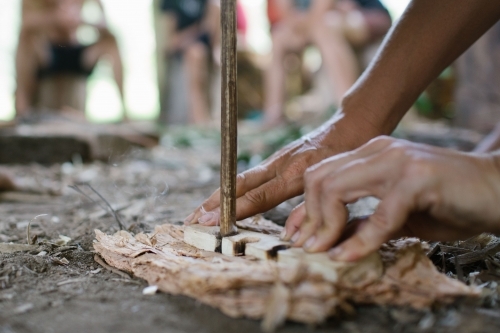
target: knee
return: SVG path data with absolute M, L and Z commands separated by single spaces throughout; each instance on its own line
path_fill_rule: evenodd
M 311 27 L 311 31 L 312 39 L 316 41 L 318 40 L 322 40 L 326 38 L 330 39 L 336 37 L 343 35 L 343 22 L 344 20 L 342 14 L 336 11 L 330 11 L 324 15 L 322 19 L 314 23 Z
M 192 63 L 193 62 L 200 63 L 198 62 L 206 61 L 208 54 L 208 52 L 205 46 L 201 43 L 195 43 L 187 48 L 185 51 L 185 57 L 187 61 Z

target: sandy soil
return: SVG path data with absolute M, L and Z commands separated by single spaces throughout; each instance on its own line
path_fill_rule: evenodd
M 151 231 L 156 224 L 181 222 L 186 215 L 218 186 L 218 154 L 207 148 L 181 150 L 160 148 L 151 152 L 135 152 L 129 158 L 112 160 L 109 164 L 97 163 L 89 165 L 57 165 L 47 168 L 34 165 L 10 168 L 20 180 L 35 188 L 48 192 L 61 191 L 61 196 L 51 196 L 41 193 L 23 196 L 0 196 L 0 242 L 27 243 L 26 234 L 29 221 L 31 221 L 30 236 L 36 235 L 39 246 L 30 252 L 7 254 L 0 254 L 0 333 L 25 332 L 243 332 L 259 332 L 261 324 L 256 321 L 228 318 L 217 311 L 187 298 L 162 294 L 146 296 L 141 293 L 147 285 L 141 280 L 121 276 L 102 267 L 94 261 L 92 242 L 96 228 L 108 233 L 118 231 L 118 225 L 113 216 L 101 208 L 102 202 L 85 184 L 77 187 L 98 204 L 67 186 L 86 181 L 118 211 L 125 227 L 134 232 Z M 406 309 L 371 307 L 357 308 L 357 314 L 333 319 L 318 328 L 289 323 L 278 332 L 488 332 L 498 332 L 500 328 L 500 312 L 495 295 L 482 301 L 483 307 L 462 302 L 449 307 L 442 307 L 423 312 Z M 71 239 L 65 244 L 60 234 Z

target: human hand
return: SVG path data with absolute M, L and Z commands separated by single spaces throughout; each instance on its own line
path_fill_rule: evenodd
M 261 164 L 237 176 L 237 191 L 236 216 L 238 220 L 264 212 L 276 206 L 286 200 L 301 194 L 303 190 L 303 173 L 310 166 L 338 152 L 339 148 L 329 144 L 328 139 L 331 132 L 327 124 L 312 133 L 290 144 L 274 154 Z M 218 225 L 220 213 L 220 189 L 217 189 L 205 202 L 186 218 L 185 224 L 200 223 L 204 225 Z
M 307 170 L 305 174 L 305 203 L 294 210 L 287 221 L 283 239 L 294 241 L 294 246 L 303 247 L 310 252 L 327 251 L 343 237 L 343 241 L 329 252 L 333 259 L 345 261 L 354 261 L 376 250 L 385 242 L 392 238 L 404 236 L 416 236 L 424 239 L 446 241 L 462 239 L 484 232 L 500 232 L 500 182 L 499 157 L 491 155 L 468 154 L 446 149 L 433 147 L 381 136 L 356 150 L 329 158 Z M 367 196 L 374 196 L 382 200 L 374 214 L 350 227 L 346 226 L 348 213 L 345 205 Z M 350 229 L 350 235 L 345 235 L 346 229 Z

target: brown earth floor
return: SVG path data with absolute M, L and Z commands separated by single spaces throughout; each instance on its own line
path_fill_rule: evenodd
M 37 235 L 41 247 L 31 252 L 0 255 L 0 333 L 25 332 L 180 332 L 260 332 L 260 322 L 244 319 L 232 319 L 215 310 L 185 297 L 160 294 L 145 296 L 141 291 L 147 286 L 143 280 L 125 278 L 101 267 L 94 259 L 92 244 L 95 228 L 107 233 L 118 231 L 116 220 L 98 205 L 66 186 L 80 182 L 88 182 L 118 210 L 125 226 L 134 232 L 151 231 L 156 224 L 181 222 L 186 215 L 218 186 L 218 154 L 212 149 L 182 150 L 160 148 L 151 152 L 136 152 L 126 159 L 82 166 L 60 165 L 45 168 L 35 165 L 10 168 L 18 177 L 43 191 L 61 191 L 63 195 L 52 197 L 42 194 L 26 196 L 0 196 L 0 242 L 26 243 L 27 223 L 32 220 L 31 235 Z M 288 322 L 279 332 L 500 332 L 500 313 L 495 296 L 483 302 L 489 309 L 461 303 L 424 312 L 396 308 L 358 307 L 356 315 L 333 319 L 319 327 L 310 327 Z M 72 240 L 62 247 L 48 244 L 57 241 L 60 235 L 69 236 Z M 80 189 L 98 202 L 97 196 L 84 185 L 79 185 Z M 59 264 L 64 257 L 70 262 L 66 265 Z M 38 255 L 43 249 L 48 253 L 44 256 Z M 48 214 L 34 219 L 39 214 Z

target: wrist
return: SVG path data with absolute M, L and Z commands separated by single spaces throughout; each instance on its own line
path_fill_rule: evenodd
M 351 104 L 345 100 L 338 112 L 327 122 L 323 125 L 322 130 L 324 134 L 323 143 L 327 145 L 339 153 L 356 149 L 370 140 L 378 136 L 389 134 L 392 132 L 384 130 L 383 126 L 379 126 L 370 120 L 368 116 L 374 112 L 362 105 Z

